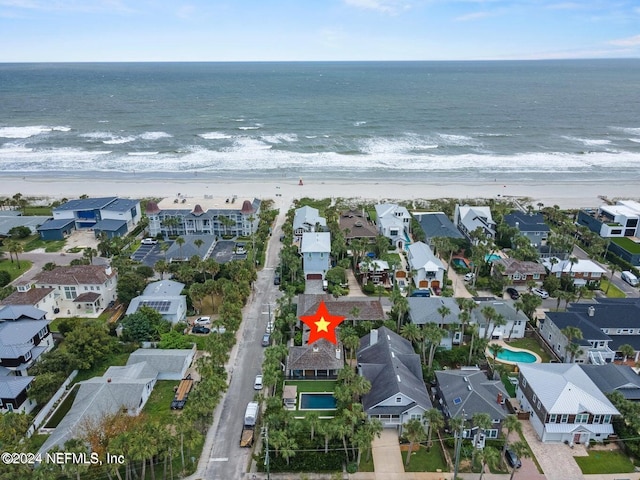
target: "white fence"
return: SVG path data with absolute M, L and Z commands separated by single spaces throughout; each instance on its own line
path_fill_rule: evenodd
M 35 417 L 33 422 L 27 432 L 27 437 L 30 437 L 42 424 L 54 408 L 57 403 L 65 394 L 69 385 L 78 374 L 78 370 L 74 370 L 67 378 L 49 401 L 40 411 Z

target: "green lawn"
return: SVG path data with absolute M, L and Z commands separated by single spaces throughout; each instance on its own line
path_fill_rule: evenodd
M 171 410 L 170 405 L 175 395 L 174 388 L 180 383 L 177 381 L 164 380 L 162 381 L 157 381 L 151 394 L 149 399 L 142 410 L 153 420 L 157 420 L 164 425 L 173 423 L 177 411 Z
M 439 442 L 434 441 L 431 449 L 428 452 L 425 446 L 421 446 L 419 451 L 415 451 L 415 446 L 411 458 L 409 466 L 405 467 L 405 472 L 434 472 L 439 469 L 443 472 L 448 472 L 448 467 L 445 461 Z M 407 451 L 402 451 L 403 464 L 406 461 Z
M 634 472 L 635 468 L 633 464 L 625 454 L 617 450 L 610 451 L 598 450 L 596 451 L 589 451 L 589 457 L 574 457 L 583 474 L 598 474 L 629 473 Z
M 543 363 L 548 363 L 551 358 L 549 354 L 545 351 L 542 348 L 535 338 L 522 338 L 520 339 L 515 339 L 508 342 L 507 341 L 508 345 L 518 348 L 526 349 L 534 352 L 538 354 L 541 358 Z
M 336 381 L 332 380 L 308 380 L 296 381 L 288 380 L 284 383 L 287 385 L 296 386 L 298 389 L 298 393 L 303 392 L 333 392 L 335 388 Z
M 358 467 L 358 471 L 361 472 L 374 472 L 373 455 L 368 453 L 367 451 L 363 451 L 361 461 Z M 368 460 L 367 458 L 368 455 Z
M 0 270 L 7 271 L 11 277 L 11 282 L 27 271 L 31 268 L 32 262 L 27 261 L 23 260 L 19 260 L 20 267 L 18 269 L 18 263 L 14 260 L 12 263 L 9 259 L 9 252 L 5 253 L 6 258 L 0 261 Z
M 23 210 L 23 216 L 52 216 L 52 208 L 49 206 L 26 206 Z
M 35 236 L 29 238 L 23 245 L 24 251 L 27 252 L 35 250 L 35 249 L 44 248 L 46 253 L 58 252 L 62 250 L 65 245 L 65 240 L 58 240 L 46 241 L 42 240 L 39 236 L 35 235 Z
M 612 298 L 626 298 L 626 295 L 618 287 L 611 283 L 606 279 L 602 279 L 600 282 L 600 289 L 607 297 Z
M 45 424 L 45 428 L 55 428 L 68 412 L 71 408 L 78 392 L 79 387 L 74 386 L 62 403 L 60 403 L 58 407 L 47 423 Z
M 92 369 L 86 370 L 80 370 L 78 374 L 74 379 L 74 383 L 97 376 L 102 376 L 110 366 L 125 366 L 130 355 L 130 351 L 125 353 L 112 353 L 103 361 L 96 365 Z

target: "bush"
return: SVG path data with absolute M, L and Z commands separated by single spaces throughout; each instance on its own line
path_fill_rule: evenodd
M 358 467 L 356 463 L 355 463 L 352 462 L 347 464 L 346 469 L 347 473 L 351 474 L 355 474 L 358 470 Z
M 374 294 L 375 292 L 375 285 L 372 283 L 368 283 L 364 285 L 362 289 L 365 294 Z
M 0 287 L 3 287 L 7 285 L 11 282 L 11 276 L 7 271 L 1 270 L 0 273 Z

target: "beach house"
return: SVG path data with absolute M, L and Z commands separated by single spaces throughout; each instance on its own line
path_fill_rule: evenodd
M 185 284 L 170 280 L 162 280 L 148 284 L 141 295 L 132 299 L 126 311 L 126 316 L 136 312 L 142 307 L 147 307 L 156 311 L 161 314 L 163 319 L 175 324 L 181 321 L 185 321 L 187 309 L 186 295 L 182 294 Z
M 530 413 L 530 422 L 540 440 L 545 443 L 560 442 L 588 444 L 591 440 L 601 442 L 614 433 L 612 422 L 612 418 L 620 413 L 594 383 L 579 365 L 555 363 L 525 364 L 520 363 L 516 396 L 523 410 Z
M 411 222 L 411 215 L 405 207 L 394 204 L 375 204 L 376 222 L 379 234 L 384 236 L 390 240 L 392 244 L 399 249 L 403 249 L 405 245 L 410 242 Z
M 325 274 L 330 268 L 331 239 L 330 232 L 313 232 L 309 233 L 303 233 L 300 247 L 300 251 L 303 261 L 303 269 L 306 280 L 324 280 Z
M 442 262 L 435 256 L 428 245 L 422 242 L 417 242 L 410 245 L 407 252 L 407 259 L 410 269 L 414 272 L 413 279 L 416 288 L 421 289 L 432 289 L 438 294 L 443 285 L 444 273 L 446 269 Z
M 314 232 L 321 232 L 326 230 L 326 219 L 320 216 L 318 209 L 308 206 L 303 206 L 303 207 L 296 209 L 294 213 L 293 228 L 294 239 L 297 241 L 301 240 L 303 233 Z
M 454 223 L 465 237 L 473 243 L 477 243 L 480 239 L 472 239 L 472 232 L 480 231 L 482 236 L 490 239 L 494 239 L 496 235 L 496 224 L 492 217 L 491 211 L 489 206 L 478 206 L 460 205 L 456 204 L 454 212 Z

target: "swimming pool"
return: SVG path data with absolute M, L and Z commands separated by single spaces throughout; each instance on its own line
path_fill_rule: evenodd
M 485 255 L 485 261 L 490 263 L 497 260 L 499 260 L 502 258 L 498 255 L 495 254 Z
M 537 361 L 537 357 L 531 353 L 527 351 L 521 350 L 512 350 L 507 347 L 503 346 L 503 349 L 497 355 L 497 359 L 515 363 L 534 363 Z
M 453 257 L 452 262 L 455 266 L 469 269 L 469 266 L 464 259 L 460 258 L 454 258 Z
M 336 410 L 336 400 L 332 393 L 325 393 L 303 392 L 300 393 L 299 410 Z

